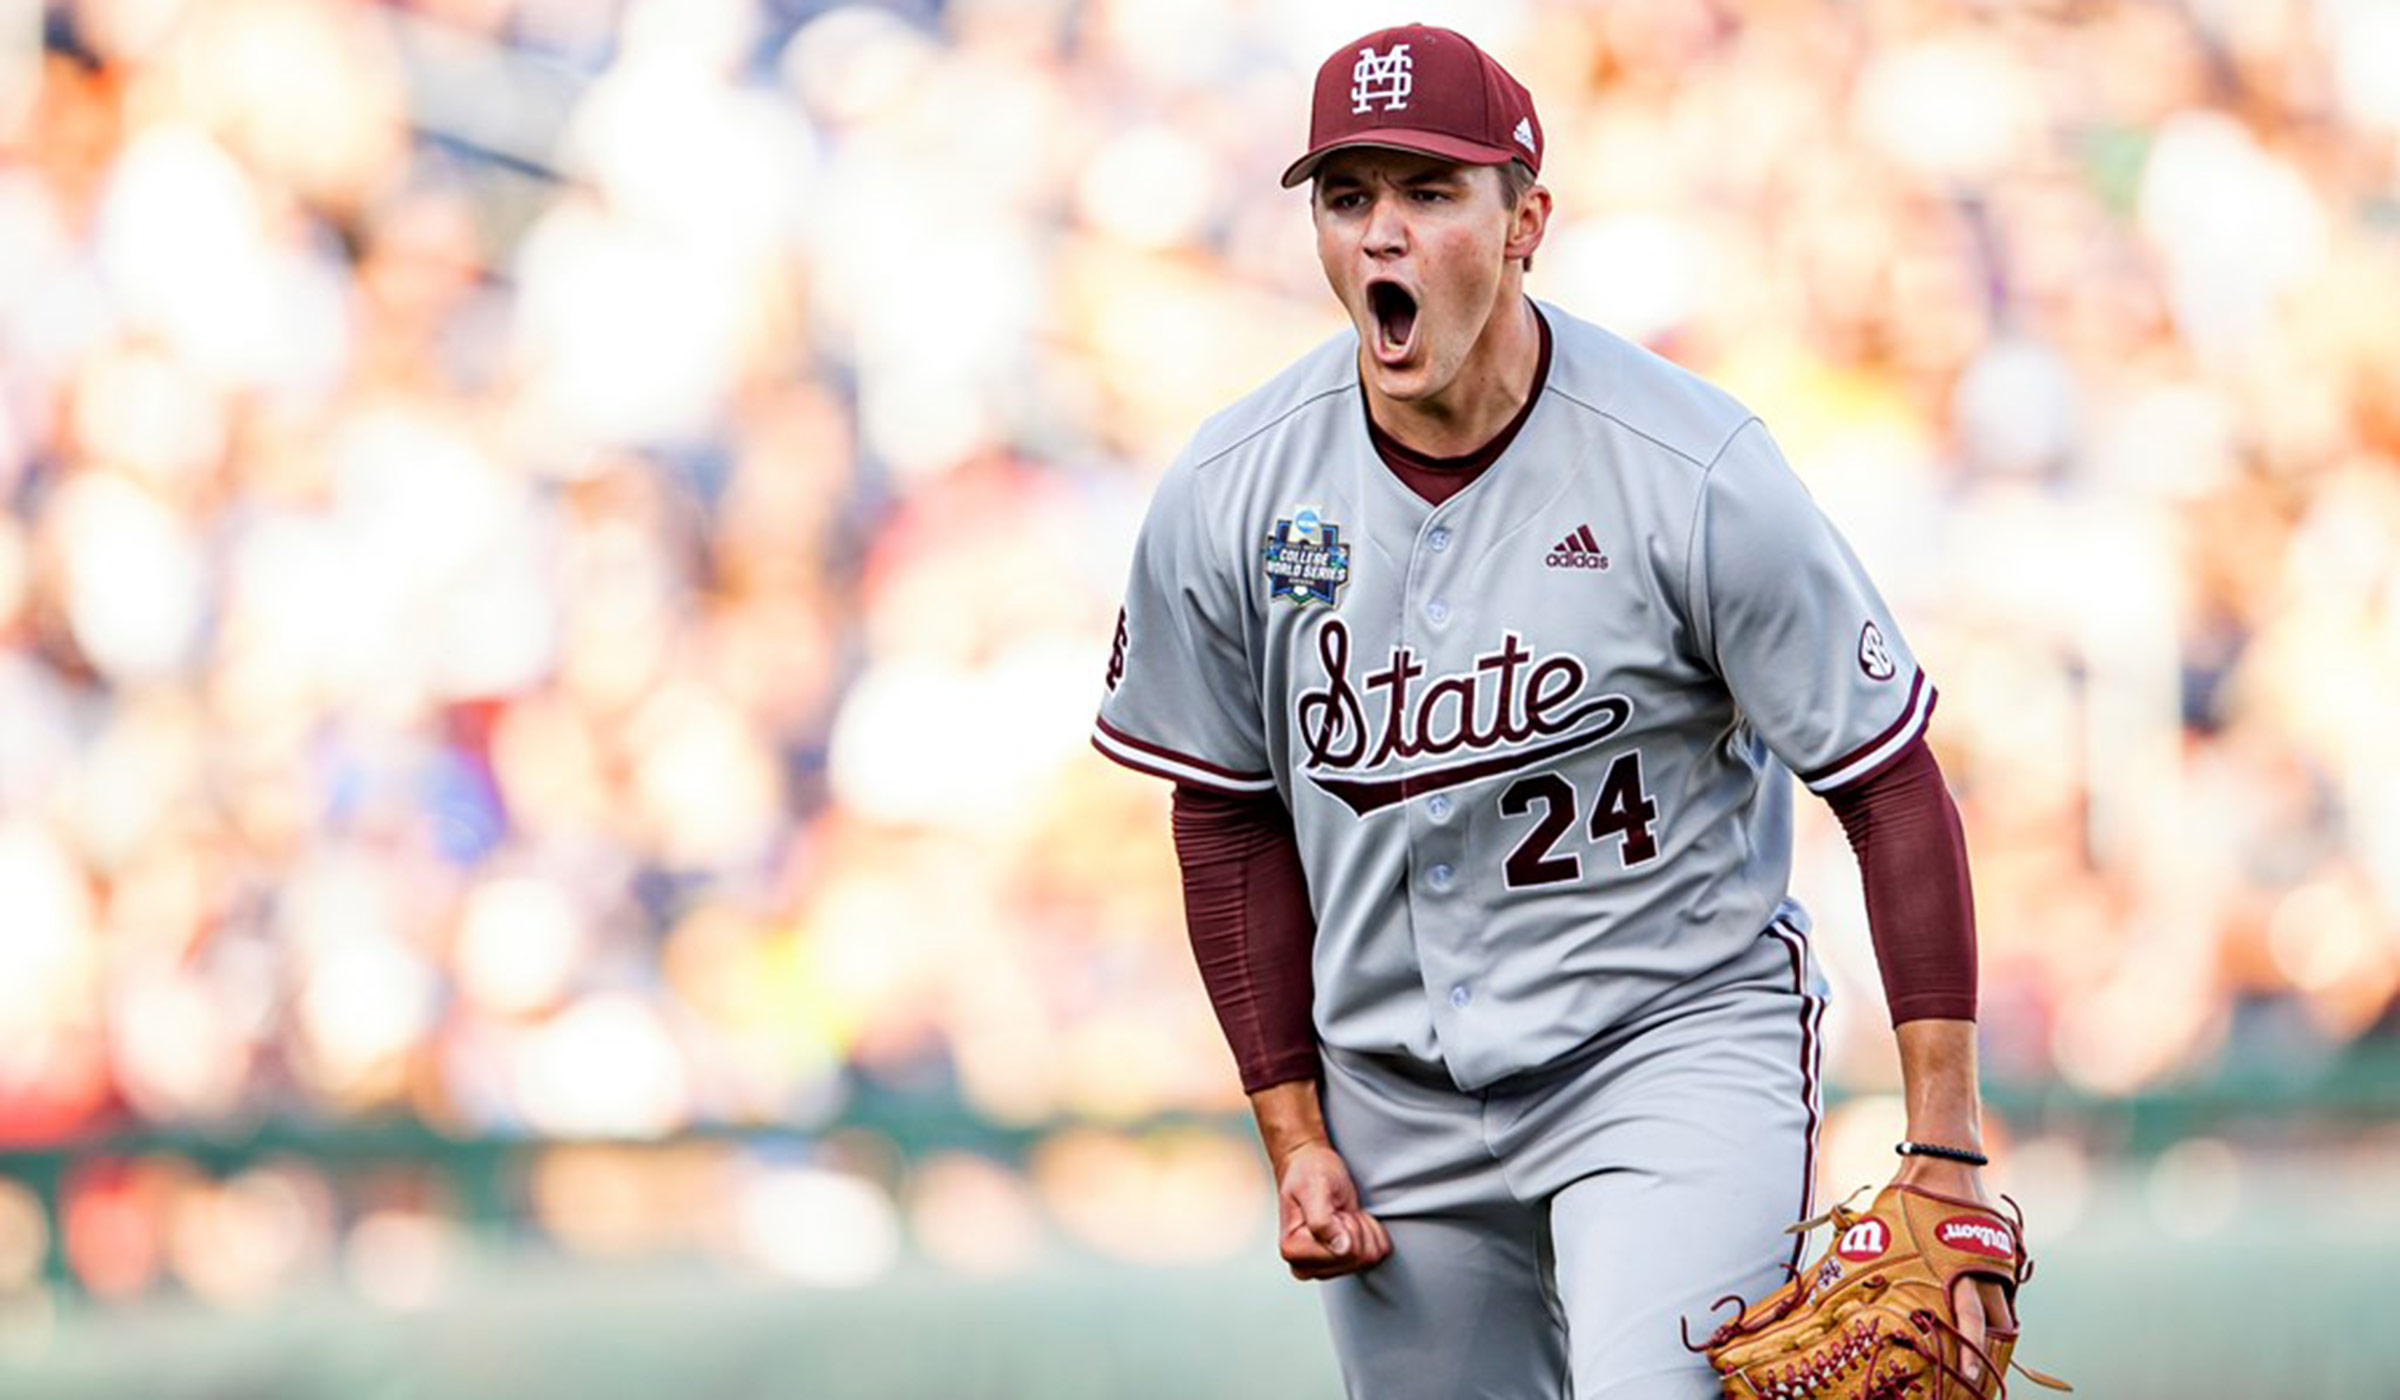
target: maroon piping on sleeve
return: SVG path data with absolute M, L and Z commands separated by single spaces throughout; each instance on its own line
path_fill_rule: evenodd
M 1796 775 L 1804 784 L 1815 784 L 1851 765 L 1888 743 L 1913 721 L 1920 721 L 1916 701 L 1927 685 L 1925 674 L 1920 670 L 1913 676 L 1908 696 L 1899 717 L 1881 733 L 1833 761 Z M 1886 757 L 1873 771 L 1880 772 L 1897 760 L 1905 750 L 1904 746 Z M 1928 699 L 1921 722 L 1929 723 L 1939 693 Z M 1869 775 L 1861 774 L 1850 782 L 1856 782 Z
M 1813 1214 L 1816 1162 L 1822 1116 L 1819 1086 L 1822 1056 L 1821 1023 L 1825 1008 L 1824 1000 L 1809 991 L 1806 935 L 1779 920 L 1770 924 L 1767 932 L 1784 945 L 1791 962 L 1795 994 L 1799 999 L 1801 1097 L 1806 1119 L 1800 1198 L 1795 1219 L 1805 1219 Z M 1801 1265 L 1806 1237 L 1805 1231 L 1794 1239 L 1789 1267 L 1796 1272 Z
M 1180 781 L 1167 765 L 1179 765 L 1194 770 L 1206 779 L 1222 779 L 1228 783 L 1257 784 L 1269 781 L 1272 776 L 1266 772 L 1247 773 L 1221 766 L 1136 737 L 1111 724 L 1104 718 L 1096 718 L 1093 746 L 1106 757 L 1136 771 Z M 1160 761 L 1152 764 L 1141 760 L 1143 754 Z M 1120 747 L 1113 749 L 1103 738 Z

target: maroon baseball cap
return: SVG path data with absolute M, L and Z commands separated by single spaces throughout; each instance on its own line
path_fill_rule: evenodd
M 1314 85 L 1309 151 L 1284 172 L 1281 183 L 1288 188 L 1309 178 L 1324 158 L 1336 150 L 1358 146 L 1396 148 L 1463 163 L 1496 165 L 1519 159 L 1539 173 L 1544 134 L 1529 91 L 1502 67 L 1461 34 L 1448 29 L 1412 24 L 1377 31 L 1335 51 L 1319 68 Z

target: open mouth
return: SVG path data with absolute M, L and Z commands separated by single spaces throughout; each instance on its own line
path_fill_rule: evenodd
M 1367 284 L 1367 296 L 1377 329 L 1375 349 L 1379 358 L 1389 362 L 1404 358 L 1412 344 L 1418 317 L 1418 303 L 1413 294 L 1395 282 L 1376 281 Z

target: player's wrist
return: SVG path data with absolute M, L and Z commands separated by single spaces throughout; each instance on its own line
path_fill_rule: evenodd
M 1895 1143 L 1894 1152 L 1902 1158 L 1918 1161 L 1936 1161 L 1973 1168 L 1979 1168 L 1989 1165 L 1989 1157 L 1982 1147 L 1979 1134 L 1960 1134 L 1949 1136 L 1920 1136 L 1912 1134 Z
M 1268 1149 L 1272 1175 L 1280 1182 L 1286 1175 L 1294 1162 L 1314 1152 L 1323 1152 L 1338 1157 L 1330 1143 L 1323 1139 L 1308 1139 Z
M 1330 1149 L 1330 1136 L 1324 1120 L 1317 1087 L 1313 1080 L 1295 1080 L 1258 1090 L 1250 1095 L 1256 1125 L 1274 1176 L 1280 1179 L 1292 1158 L 1316 1146 Z
M 1906 1155 L 1898 1158 L 1899 1166 L 1893 1178 L 1894 1184 L 1918 1189 L 1935 1195 L 1973 1201 L 1986 1200 L 1989 1193 L 1984 1184 L 1984 1169 L 1967 1163 L 1919 1155 Z

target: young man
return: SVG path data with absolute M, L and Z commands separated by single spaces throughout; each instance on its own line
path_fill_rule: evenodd
M 1094 742 L 1113 759 L 1177 781 L 1174 824 L 1192 940 L 1278 1179 L 1282 1254 L 1296 1276 L 1320 1280 L 1350 1394 L 1372 1400 L 1715 1395 L 1718 1382 L 1678 1325 L 1706 1333 L 1714 1299 L 1768 1293 L 1799 1255 L 1783 1226 L 1810 1212 L 1822 992 L 1807 950 L 1808 916 L 1788 897 L 1790 772 L 1835 806 L 1858 850 L 1904 1066 L 1910 1140 L 1978 1155 L 1973 931 L 1960 824 L 1922 735 L 1935 697 L 1880 597 L 1751 414 L 1710 384 L 1522 292 L 1550 216 L 1540 121 L 1524 87 L 1457 33 L 1409 25 L 1346 44 L 1317 73 L 1310 147 L 1283 182 L 1313 181 L 1311 207 L 1324 274 L 1354 326 L 1204 426 L 1162 482 L 1139 542 Z M 1971 1200 L 1983 1193 L 1967 1161 L 1904 1154 L 1899 1178 Z M 1992 1285 L 1964 1281 L 1961 1329 L 2012 1326 Z

